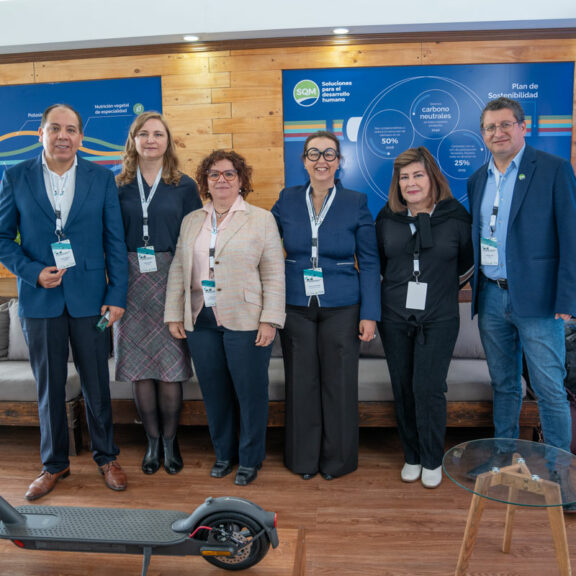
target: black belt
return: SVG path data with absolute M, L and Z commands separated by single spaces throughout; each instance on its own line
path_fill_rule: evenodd
M 499 288 L 503 289 L 504 290 L 508 290 L 508 283 L 507 279 L 497 279 L 495 280 L 490 278 L 486 276 L 484 276 L 485 279 L 490 282 L 497 284 Z

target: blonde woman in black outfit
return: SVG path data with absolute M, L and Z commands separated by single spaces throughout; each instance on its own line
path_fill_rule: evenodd
M 388 202 L 377 217 L 376 228 L 383 280 L 381 288 L 382 320 L 379 326 L 389 368 L 394 395 L 397 420 L 405 457 L 401 478 L 405 483 L 420 480 L 426 488 L 436 488 L 442 481 L 441 461 L 443 456 L 446 422 L 446 378 L 459 328 L 458 290 L 472 273 L 473 257 L 471 238 L 471 219 L 465 208 L 453 197 L 447 182 L 429 151 L 423 147 L 408 150 L 396 157 Z

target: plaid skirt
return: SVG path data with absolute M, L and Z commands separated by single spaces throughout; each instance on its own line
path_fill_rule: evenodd
M 164 314 L 166 287 L 168 274 L 173 255 L 168 252 L 156 253 L 158 271 L 150 273 L 141 273 L 139 269 L 137 253 L 129 252 L 129 280 L 127 306 L 124 316 L 114 326 L 114 351 L 116 362 L 116 381 L 132 381 L 152 379 L 168 382 L 186 381 L 192 374 L 191 362 L 186 341 L 173 338 L 163 320 Z

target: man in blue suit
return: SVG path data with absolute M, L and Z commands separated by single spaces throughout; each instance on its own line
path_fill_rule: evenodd
M 522 351 L 525 355 L 531 384 L 537 397 L 545 443 L 570 451 L 571 417 L 563 382 L 565 374 L 565 347 L 564 322 L 576 314 L 576 181 L 572 167 L 564 159 L 537 150 L 525 144 L 526 126 L 524 111 L 519 103 L 505 97 L 488 102 L 481 116 L 481 129 L 485 143 L 492 154 L 490 161 L 471 176 L 468 185 L 468 193 L 473 220 L 473 235 L 476 271 L 473 282 L 473 313 L 479 313 L 479 328 L 490 372 L 494 395 L 494 424 L 496 437 L 517 438 L 519 434 L 519 417 L 522 401 L 521 389 Z
M 52 490 L 57 481 L 69 475 L 68 430 L 65 406 L 65 392 L 69 345 L 80 376 L 94 459 L 109 488 L 120 491 L 126 489 L 126 475 L 115 460 L 119 451 L 114 442 L 108 374 L 109 334 L 96 328 L 101 315 L 107 314 L 109 326 L 123 315 L 126 303 L 127 281 L 127 257 L 117 191 L 111 171 L 77 157 L 83 134 L 82 120 L 77 112 L 67 105 L 58 104 L 50 107 L 43 113 L 39 135 L 44 148 L 41 156 L 18 164 L 6 171 L 0 185 L 0 261 L 18 277 L 19 312 L 37 385 L 41 436 L 42 473 L 30 486 L 26 494 L 28 500 L 38 499 Z M 20 243 L 15 240 L 19 231 Z

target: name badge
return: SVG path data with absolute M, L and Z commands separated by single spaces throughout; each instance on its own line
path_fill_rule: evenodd
M 406 305 L 406 309 L 424 310 L 426 301 L 427 289 L 427 283 L 419 283 L 412 281 L 408 282 L 408 287 Z
M 51 243 L 51 246 L 57 269 L 66 269 L 75 266 L 76 264 L 71 244 L 69 239 Z
M 216 288 L 214 280 L 204 280 L 201 282 L 204 298 L 204 303 L 206 307 L 214 307 L 216 304 Z
M 322 295 L 325 293 L 323 279 L 323 274 L 321 268 L 315 268 L 313 269 L 305 269 L 303 273 L 305 288 L 305 294 L 308 296 Z
M 139 265 L 140 272 L 142 273 L 157 272 L 157 265 L 153 246 L 148 246 L 146 247 L 141 247 L 137 248 L 137 253 Z
M 481 238 L 481 265 L 487 265 L 498 266 L 498 259 L 497 240 L 492 238 Z

